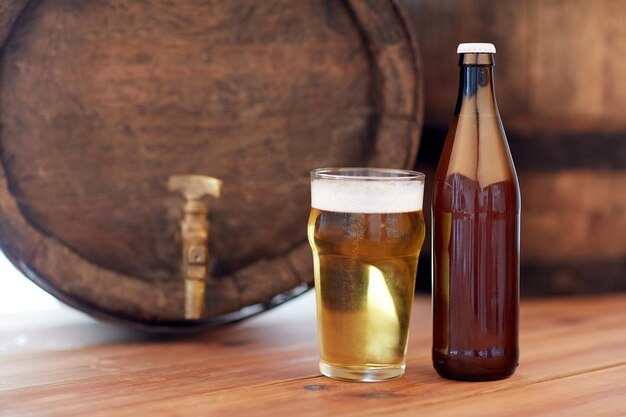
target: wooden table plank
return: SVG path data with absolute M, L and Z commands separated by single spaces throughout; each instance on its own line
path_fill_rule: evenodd
M 224 414 L 233 415 L 382 415 L 408 415 L 420 410 L 429 415 L 503 415 L 503 409 L 512 415 L 551 415 L 559 410 L 584 415 L 626 415 L 626 295 L 584 298 L 525 300 L 522 305 L 521 362 L 517 373 L 511 379 L 484 383 L 464 383 L 444 380 L 437 376 L 430 364 L 430 306 L 428 297 L 418 297 L 415 303 L 406 376 L 397 380 L 374 384 L 345 383 L 320 376 L 318 371 L 313 297 L 308 295 L 277 310 L 237 325 L 217 329 L 209 334 L 186 339 L 163 339 L 125 331 L 117 333 L 105 324 L 86 321 L 72 326 L 85 326 L 74 332 L 82 337 L 77 346 L 67 349 L 1 349 L 17 337 L 34 338 L 38 327 L 21 332 L 14 327 L 5 331 L 0 325 L 0 415 L 21 416 L 37 415 L 64 416 L 87 414 L 96 416 L 162 415 Z M 113 343 L 90 344 L 90 334 L 98 333 L 98 329 L 110 330 Z M 49 334 L 48 346 L 55 346 L 54 337 L 61 338 L 68 323 Z

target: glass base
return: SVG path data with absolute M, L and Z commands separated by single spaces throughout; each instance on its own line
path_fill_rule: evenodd
M 330 364 L 320 361 L 319 368 L 322 374 L 331 378 L 340 380 L 358 382 L 379 382 L 394 379 L 403 375 L 405 371 L 405 364 L 395 366 L 379 367 L 344 367 Z

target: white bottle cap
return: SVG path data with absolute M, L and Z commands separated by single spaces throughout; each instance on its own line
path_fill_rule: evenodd
M 496 49 L 494 45 L 490 43 L 462 43 L 458 45 L 457 54 L 468 53 L 496 53 Z

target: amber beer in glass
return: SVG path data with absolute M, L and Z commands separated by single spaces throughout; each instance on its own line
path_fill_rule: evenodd
M 433 219 L 433 364 L 438 373 L 447 378 L 463 380 L 488 380 L 504 378 L 514 373 L 518 363 L 519 261 L 520 193 L 516 174 L 497 107 L 493 79 L 495 47 L 491 44 L 460 44 L 458 51 L 460 55 L 460 86 L 454 118 L 449 129 L 443 152 L 436 174 L 432 209 Z
M 406 352 L 418 257 L 423 243 L 425 231 L 422 209 L 424 178 L 422 173 L 400 170 L 361 168 L 314 169 L 311 174 L 312 207 L 308 223 L 308 237 L 313 252 L 321 371 L 324 375 L 338 379 L 365 381 L 379 381 L 399 377 L 404 373 Z

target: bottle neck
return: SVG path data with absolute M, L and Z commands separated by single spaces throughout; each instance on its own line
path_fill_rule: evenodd
M 485 54 L 467 53 L 461 55 L 459 60 L 460 72 L 460 76 L 459 89 L 455 114 L 498 114 L 493 77 L 493 71 L 495 63 L 494 54 Z

